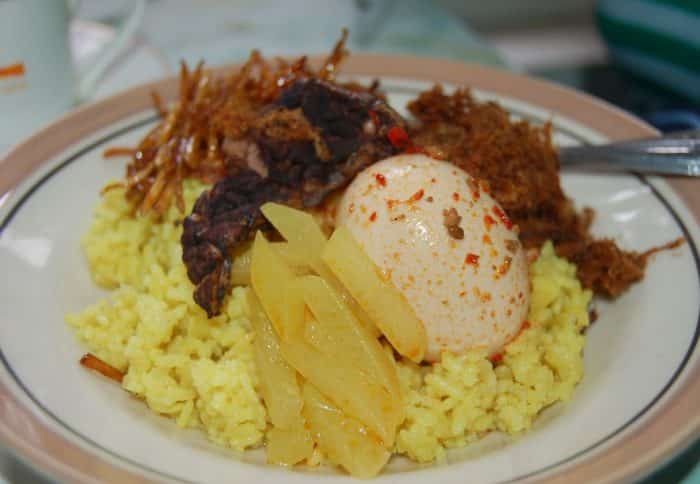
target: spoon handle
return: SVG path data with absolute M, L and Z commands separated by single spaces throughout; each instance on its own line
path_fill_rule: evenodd
M 635 171 L 641 173 L 681 175 L 695 177 L 700 177 L 700 130 L 692 130 L 672 133 L 656 138 L 621 142 L 603 145 L 566 147 L 560 149 L 560 159 L 563 167 L 571 167 L 590 168 L 608 171 Z

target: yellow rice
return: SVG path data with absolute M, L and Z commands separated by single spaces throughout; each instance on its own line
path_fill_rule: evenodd
M 108 191 L 95 210 L 92 224 L 82 243 L 94 282 L 113 291 L 108 298 L 65 318 L 90 351 L 126 373 L 122 387 L 141 399 L 155 412 L 173 418 L 179 426 L 201 428 L 213 442 L 239 451 L 262 445 L 268 425 L 265 407 L 257 390 L 258 381 L 253 363 L 252 335 L 247 317 L 245 288 L 235 288 L 222 315 L 210 320 L 192 299 L 192 288 L 181 260 L 180 236 L 182 215 L 172 207 L 161 222 L 132 216 L 121 189 Z M 556 256 L 548 244 L 531 268 L 532 291 L 529 327 L 504 350 L 502 362 L 494 367 L 483 352 L 473 351 L 463 355 L 444 354 L 441 363 L 426 368 L 404 361 L 399 362 L 399 373 L 404 392 L 407 417 L 398 434 L 395 451 L 420 462 L 444 459 L 446 448 L 463 446 L 496 429 L 515 436 L 529 429 L 540 410 L 556 402 L 569 400 L 583 373 L 582 354 L 585 339 L 581 332 L 588 324 L 587 308 L 592 294 L 582 289 L 575 275 L 575 267 Z M 190 207 L 204 186 L 194 181 L 185 182 L 185 199 Z

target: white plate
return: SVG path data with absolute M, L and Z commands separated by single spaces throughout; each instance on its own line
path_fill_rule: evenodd
M 15 150 L 0 165 L 10 178 L 18 178 L 31 167 L 42 165 L 5 198 L 0 209 L 0 265 L 4 275 L 0 283 L 0 436 L 31 462 L 60 476 L 83 480 L 91 475 L 105 481 L 137 476 L 191 482 L 311 482 L 344 477 L 332 471 L 294 472 L 265 465 L 261 451 L 237 455 L 210 444 L 200 432 L 179 430 L 172 421 L 153 415 L 143 404 L 113 384 L 79 367 L 78 360 L 84 351 L 62 319 L 65 313 L 79 310 L 105 295 L 92 284 L 78 241 L 87 228 L 102 185 L 123 175 L 124 161 L 104 160 L 101 155 L 106 146 L 134 146 L 156 120 L 146 101 L 147 89 L 140 88 L 84 109 L 60 121 Z M 683 236 L 687 242 L 680 249 L 656 255 L 643 281 L 613 303 L 596 302 L 600 317 L 588 332 L 584 378 L 570 403 L 548 409 L 531 432 L 503 446 L 503 438 L 493 434 L 475 448 L 449 452 L 449 465 L 419 467 L 396 458 L 377 482 L 464 482 L 466 476 L 477 482 L 508 482 L 519 479 L 603 477 L 626 478 L 640 474 L 698 434 L 698 413 L 683 407 L 688 392 L 698 392 L 698 313 L 700 306 L 700 263 L 698 257 L 699 227 L 685 204 L 664 180 L 627 175 L 614 176 L 565 174 L 563 187 L 579 206 L 592 206 L 598 215 L 593 229 L 596 234 L 615 238 L 622 247 L 641 250 Z M 543 92 L 561 96 L 561 90 L 530 80 L 530 91 L 504 95 L 499 86 L 525 79 L 495 71 L 442 62 L 453 71 L 430 71 L 430 61 L 399 59 L 416 72 L 415 78 L 397 77 L 396 63 L 383 82 L 391 103 L 400 108 L 427 85 L 416 77 L 447 81 L 464 80 L 478 86 L 493 86 L 500 94 L 483 90 L 478 95 L 497 99 L 515 115 L 539 123 L 552 119 L 559 144 L 600 143 L 620 133 L 605 127 L 615 121 L 642 135 L 646 128 L 615 111 L 571 92 L 558 108 L 534 103 Z M 361 74 L 382 74 L 379 58 L 359 56 L 359 63 L 350 63 L 349 70 Z M 571 103 L 598 116 L 601 123 L 582 125 Z M 594 469 L 616 455 L 618 467 L 602 473 Z M 161 85 L 166 95 L 174 93 L 172 80 Z M 649 434 L 664 417 L 662 431 Z

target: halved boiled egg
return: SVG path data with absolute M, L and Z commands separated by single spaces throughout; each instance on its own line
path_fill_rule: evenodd
M 359 174 L 344 193 L 337 210 L 336 223 L 348 227 L 370 257 L 405 297 L 425 326 L 428 341 L 426 359 L 438 362 L 443 351 L 461 353 L 472 348 L 483 347 L 493 354 L 497 352 L 518 333 L 527 315 L 530 291 L 526 256 L 513 226 L 498 203 L 468 174 L 454 165 L 417 154 L 392 157 L 372 165 Z

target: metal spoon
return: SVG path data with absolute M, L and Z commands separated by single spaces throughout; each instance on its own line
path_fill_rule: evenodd
M 562 167 L 571 167 L 609 171 L 634 171 L 639 173 L 681 175 L 695 177 L 700 177 L 700 130 L 693 130 L 670 133 L 661 137 L 613 143 L 604 145 L 595 145 L 568 147 L 563 147 L 559 150 Z

